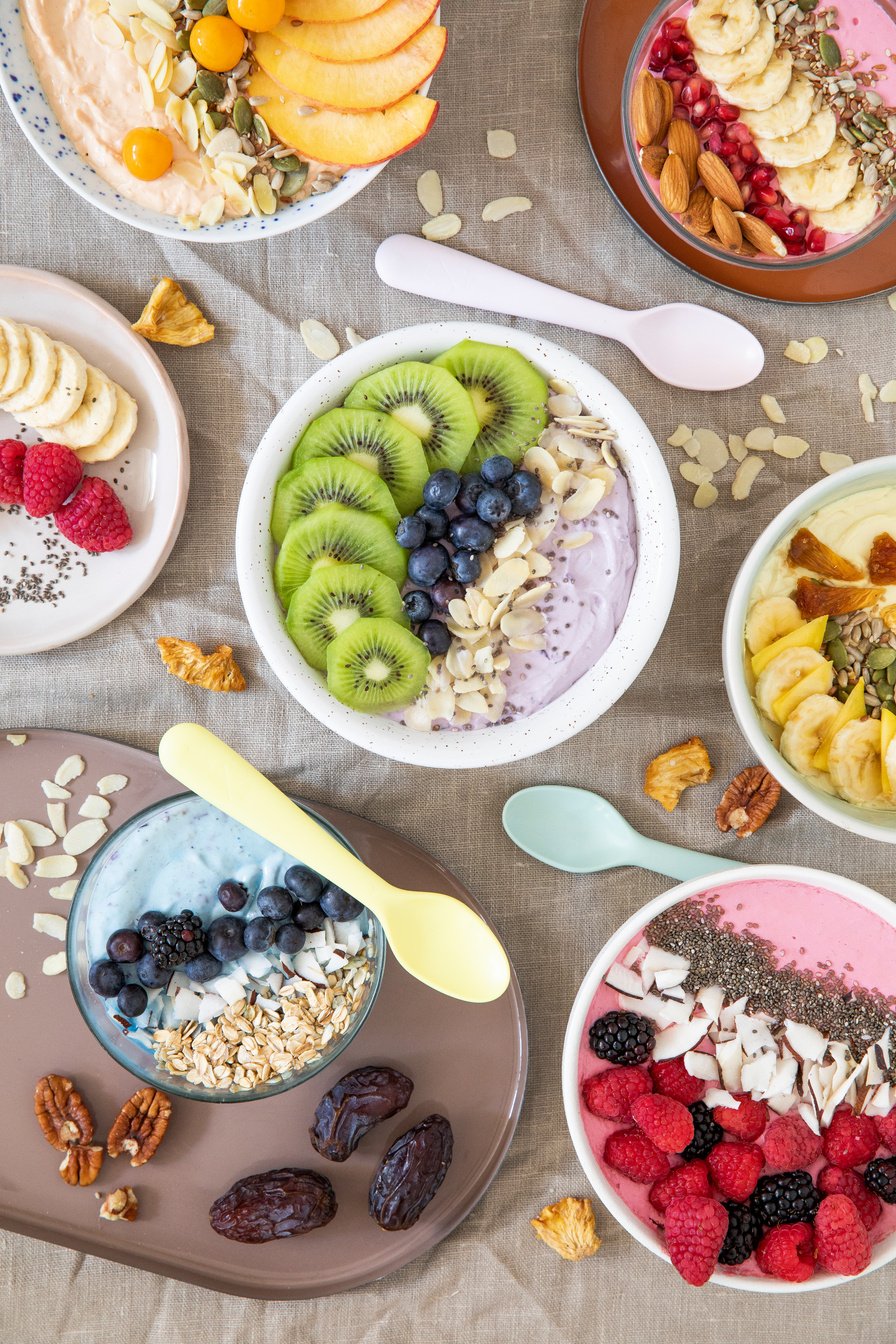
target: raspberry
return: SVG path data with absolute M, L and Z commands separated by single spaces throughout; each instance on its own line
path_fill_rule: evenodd
M 713 1116 L 724 1131 L 745 1142 L 752 1142 L 761 1136 L 765 1129 L 768 1119 L 768 1110 L 765 1103 L 752 1100 L 748 1094 L 742 1093 L 733 1094 L 739 1103 L 738 1108 L 726 1107 L 717 1107 Z
M 94 553 L 108 552 L 120 549 L 129 543 L 133 534 L 126 510 L 113 489 L 102 478 L 87 476 L 71 501 L 60 508 L 53 516 L 61 533 L 77 546 Z
M 687 1195 L 710 1196 L 709 1170 L 705 1160 L 696 1161 L 675 1167 L 652 1186 L 649 1195 L 650 1202 L 660 1213 L 664 1213 L 672 1200 Z
M 643 1133 L 629 1130 L 621 1130 L 613 1133 L 606 1140 L 603 1157 L 608 1165 L 639 1184 L 652 1184 L 669 1172 L 669 1160 Z
M 789 1171 L 808 1166 L 821 1155 L 822 1141 L 809 1127 L 800 1115 L 788 1114 L 775 1119 L 769 1126 L 765 1136 L 764 1153 L 767 1165 L 774 1170 Z
M 598 1057 L 616 1064 L 633 1065 L 643 1063 L 649 1056 L 655 1044 L 655 1027 L 650 1020 L 636 1013 L 612 1010 L 591 1023 L 589 1031 L 589 1046 Z
M 871 1244 L 867 1229 L 855 1204 L 845 1194 L 830 1194 L 822 1200 L 814 1224 L 815 1248 L 818 1264 L 832 1273 L 848 1276 L 858 1275 L 868 1267 L 871 1257 Z
M 682 1056 L 651 1063 L 649 1071 L 656 1091 L 689 1106 L 701 1099 L 706 1091 L 706 1082 L 687 1073 Z
M 662 1152 L 681 1153 L 694 1138 L 694 1123 L 688 1109 L 679 1102 L 669 1097 L 652 1094 L 637 1097 L 631 1105 L 631 1117 L 641 1130 Z
M 825 1195 L 841 1194 L 847 1196 L 855 1205 L 866 1229 L 870 1230 L 878 1221 L 883 1211 L 881 1201 L 868 1187 L 865 1181 L 857 1172 L 829 1166 L 822 1169 L 817 1176 L 817 1188 Z
M 740 1202 L 747 1201 L 755 1189 L 764 1165 L 763 1151 L 756 1145 L 737 1141 L 716 1144 L 707 1159 L 714 1184 L 725 1197 Z
M 869 1189 L 879 1196 L 888 1204 L 896 1204 L 896 1157 L 882 1159 L 876 1159 L 869 1163 L 864 1173 L 864 1180 Z
M 28 448 L 25 456 L 23 475 L 23 502 L 28 513 L 33 517 L 44 517 L 58 510 L 77 487 L 82 477 L 82 467 L 80 461 L 69 448 L 61 444 L 48 442 L 38 444 Z
M 763 1273 L 792 1282 L 804 1282 L 813 1276 L 815 1264 L 812 1229 L 807 1223 L 793 1223 L 775 1227 L 764 1236 L 756 1249 L 756 1261 Z
M 667 1246 L 672 1263 L 685 1281 L 696 1286 L 706 1283 L 713 1272 L 728 1230 L 728 1214 L 722 1205 L 709 1197 L 697 1195 L 687 1195 L 671 1201 L 666 1211 L 665 1231 Z
M 852 1168 L 865 1163 L 874 1157 L 880 1143 L 878 1131 L 872 1119 L 866 1116 L 855 1116 L 849 1107 L 841 1107 L 836 1111 L 824 1136 L 822 1146 L 825 1159 L 832 1165 L 844 1168 Z
M 0 440 L 0 504 L 20 504 L 24 501 L 22 484 L 24 459 L 27 451 L 25 444 L 17 440 Z
M 589 1112 L 598 1117 L 618 1121 L 629 1120 L 631 1104 L 639 1096 L 652 1091 L 651 1080 L 643 1069 L 631 1066 L 623 1066 L 609 1069 L 586 1080 L 582 1088 L 583 1101 Z
M 877 1129 L 881 1144 L 891 1153 L 896 1153 L 896 1108 L 886 1116 L 874 1117 L 874 1122 Z M 2 445 L 0 445 L 0 452 L 2 452 Z

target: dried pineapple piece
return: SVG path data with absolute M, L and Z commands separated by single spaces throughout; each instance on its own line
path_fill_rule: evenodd
M 596 1235 L 593 1207 L 589 1198 L 567 1197 L 552 1205 L 546 1206 L 536 1218 L 529 1220 L 537 1236 L 566 1260 L 577 1261 L 595 1254 L 601 1247 L 601 1238 Z
M 863 573 L 861 569 L 826 545 L 807 528 L 800 528 L 792 538 L 788 554 L 789 561 L 793 566 L 805 568 L 816 574 L 839 580 L 854 581 L 860 579 Z
M 896 582 L 896 540 L 888 533 L 881 533 L 874 538 L 869 563 L 869 573 L 872 583 L 888 586 Z
M 677 807 L 681 795 L 686 788 L 709 781 L 714 773 L 705 744 L 698 736 L 668 750 L 651 761 L 646 768 L 644 788 L 645 794 L 659 802 L 669 813 Z
M 246 682 L 233 656 L 232 647 L 224 645 L 218 646 L 211 654 L 205 655 L 198 645 L 189 641 L 171 637 L 161 637 L 156 641 L 163 661 L 170 672 L 190 685 L 196 685 L 215 692 L 242 691 L 246 689 Z
M 839 616 L 874 606 L 882 596 L 880 588 L 833 585 L 802 577 L 798 581 L 794 597 L 801 614 L 806 621 L 810 621 L 822 615 Z
M 171 278 L 165 276 L 155 287 L 139 318 L 131 327 L 134 331 L 151 341 L 186 347 L 193 346 L 213 340 L 215 328 L 204 316 L 198 307 L 187 299 L 181 287 Z

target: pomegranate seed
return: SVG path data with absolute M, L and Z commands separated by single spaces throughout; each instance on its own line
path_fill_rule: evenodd
M 707 135 L 717 134 L 721 137 L 724 137 L 727 127 L 715 117 L 707 122 L 704 128 Z
M 745 206 L 749 204 L 752 198 L 753 192 L 751 184 L 745 180 L 740 185 L 741 194 Z
M 664 78 L 670 82 L 680 81 L 683 83 L 695 72 L 685 68 L 684 64 L 671 62 L 673 63 L 668 64 L 663 72 Z
M 693 50 L 693 44 L 689 38 L 682 36 L 671 41 L 671 51 L 675 59 L 683 59 L 689 57 Z
M 786 242 L 785 245 L 788 255 L 793 256 L 800 256 L 805 254 L 807 250 L 807 246 L 805 240 Z
M 826 234 L 824 230 L 820 228 L 815 228 L 810 231 L 807 239 L 808 251 L 815 253 L 819 253 L 824 252 L 826 245 Z
M 737 144 L 729 139 L 722 140 L 719 152 L 721 157 L 725 160 L 729 162 L 736 160 L 739 156 L 739 148 Z
M 760 188 L 770 186 L 774 175 L 774 170 L 770 165 L 760 164 L 754 168 L 750 175 L 750 180 L 755 187 Z
M 756 187 L 754 183 L 754 197 L 763 207 L 775 207 L 779 202 L 779 196 L 777 191 L 772 187 Z
M 682 17 L 676 17 L 665 21 L 662 27 L 661 32 L 662 36 L 670 39 L 678 37 L 685 32 L 686 24 L 686 19 Z
M 671 44 L 666 40 L 662 38 L 658 38 L 654 42 L 651 49 L 649 68 L 654 71 L 662 70 L 669 62 L 671 58 Z
M 737 122 L 730 127 L 728 134 L 732 139 L 741 144 L 747 144 L 752 143 L 752 137 L 750 131 L 743 123 Z
M 769 205 L 764 211 L 761 216 L 769 226 L 778 233 L 789 225 L 789 217 L 782 209 Z M 753 212 L 759 214 L 758 210 Z
M 743 162 L 748 166 L 757 164 L 760 157 L 758 148 L 752 143 L 740 144 L 740 156 Z
M 729 164 L 729 170 L 736 181 L 739 182 L 743 181 L 747 172 L 746 166 L 740 160 L 736 159 Z
M 705 147 L 708 151 L 716 154 L 720 154 L 722 143 L 721 135 L 717 132 L 712 132 L 705 141 Z
M 700 101 L 707 100 L 711 92 L 711 85 L 697 74 L 688 79 L 682 94 L 682 101 L 687 105 L 693 105 Z
M 697 71 L 697 65 L 695 59 L 692 57 L 684 59 L 681 63 L 682 67 L 685 71 L 687 76 L 694 75 Z
M 801 225 L 805 229 L 809 223 L 809 211 L 801 207 L 794 210 L 791 215 L 791 219 L 792 223 Z
M 668 80 L 668 76 L 666 76 L 672 90 L 674 102 L 679 105 L 683 88 L 683 84 L 681 80 Z
M 740 114 L 740 109 L 728 103 L 720 102 L 718 110 L 718 116 L 723 122 L 730 123 L 737 122 Z
M 701 99 L 691 107 L 691 118 L 694 125 L 701 128 L 709 118 L 712 110 L 708 99 Z
M 806 230 L 802 225 L 793 222 L 791 216 L 791 222 L 780 230 L 780 234 L 785 241 L 804 241 L 806 234 Z

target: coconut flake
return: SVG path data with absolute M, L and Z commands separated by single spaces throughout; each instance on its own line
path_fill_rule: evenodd
M 718 1022 L 724 1001 L 724 989 L 720 986 L 714 985 L 701 988 L 696 995 L 696 999 L 713 1022 Z
M 604 979 L 607 985 L 623 994 L 633 998 L 643 998 L 641 977 L 639 973 L 618 963 L 613 964 Z
M 765 1050 L 776 1051 L 776 1045 L 773 1037 L 767 1025 L 756 1018 L 743 1014 L 738 1014 L 735 1019 L 735 1029 L 740 1039 L 744 1053 L 749 1056 L 754 1056 Z
M 709 1109 L 722 1108 L 738 1109 L 740 1103 L 728 1090 L 717 1088 L 708 1088 L 703 1099 L 705 1104 Z
M 757 1054 L 743 1065 L 741 1072 L 741 1090 L 762 1095 L 767 1090 L 774 1076 L 778 1060 L 774 1050 L 766 1050 Z
M 692 1050 L 705 1038 L 707 1023 L 706 1019 L 693 1019 L 687 1022 L 675 1024 L 658 1033 L 653 1054 L 655 1062 L 683 1055 Z
M 828 1040 L 821 1032 L 807 1024 L 799 1023 L 789 1019 L 785 1019 L 785 1036 L 788 1043 L 798 1058 L 802 1060 L 819 1061 L 824 1057 L 828 1044 Z
M 716 1049 L 716 1058 L 718 1062 L 721 1078 L 725 1088 L 733 1092 L 741 1091 L 741 1072 L 743 1064 L 743 1053 L 739 1039 L 735 1037 L 732 1041 L 717 1042 Z
M 684 1056 L 684 1066 L 690 1076 L 709 1082 L 717 1082 L 719 1078 L 719 1070 L 716 1058 L 707 1052 L 699 1051 L 687 1051 Z

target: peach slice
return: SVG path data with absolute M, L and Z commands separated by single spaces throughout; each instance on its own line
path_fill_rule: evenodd
M 430 24 L 398 50 L 384 57 L 362 62 L 325 62 L 290 45 L 277 31 L 259 34 L 255 44 L 255 58 L 264 71 L 285 88 L 318 105 L 350 111 L 361 111 L 386 108 L 401 101 L 420 87 L 436 69 L 445 52 L 447 33 L 443 27 Z
M 401 47 L 431 21 L 440 0 L 388 0 L 371 15 L 347 22 L 294 23 L 287 18 L 273 31 L 291 45 L 324 61 L 345 62 L 368 60 L 390 54 Z
M 286 0 L 286 17 L 314 23 L 335 23 L 351 21 L 367 16 L 383 6 L 383 0 Z
M 437 115 L 439 104 L 416 93 L 386 109 L 351 113 L 323 108 L 311 116 L 300 113 L 306 102 L 281 86 L 262 71 L 258 71 L 250 79 L 250 95 L 268 99 L 263 108 L 264 118 L 277 138 L 300 154 L 319 162 L 351 167 L 370 166 L 394 157 L 413 147 L 426 135 Z

